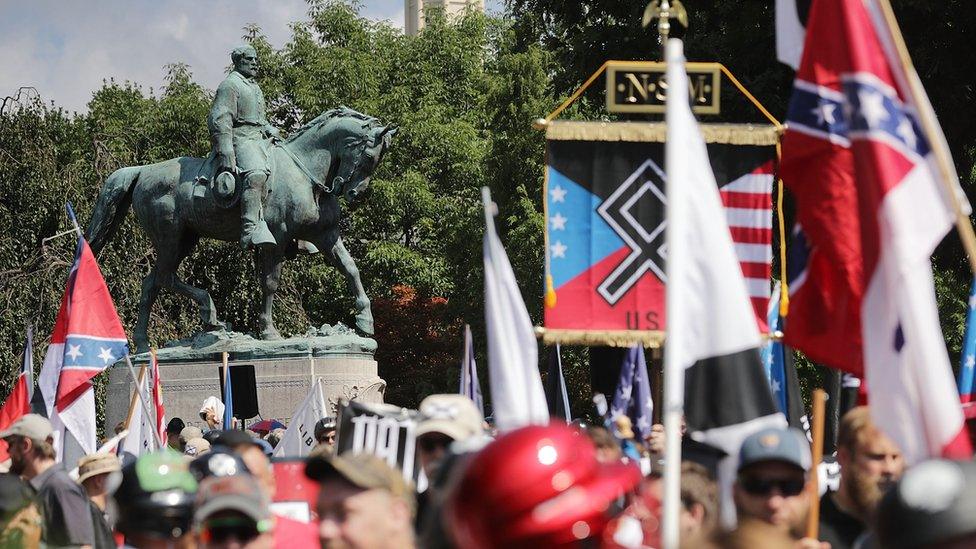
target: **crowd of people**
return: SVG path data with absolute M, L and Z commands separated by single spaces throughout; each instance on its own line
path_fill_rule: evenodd
M 209 547 L 496 548 L 545 547 L 628 548 L 661 547 L 663 430 L 655 428 L 648 440 L 636 440 L 626 421 L 598 425 L 558 422 L 495 433 L 469 398 L 459 395 L 433 395 L 421 402 L 416 433 L 416 454 L 426 482 L 416 483 L 391 460 L 364 453 L 336 452 L 336 419 L 323 417 L 314 427 L 315 448 L 300 466 L 318 494 L 309 498 L 304 519 L 274 503 L 279 489 L 271 454 L 282 433 L 194 428 L 175 418 L 168 424 L 166 449 L 137 456 L 108 453 L 85 455 L 73 472 L 57 461 L 51 425 L 42 415 L 26 414 L 0 435 L 10 449 L 9 471 L 0 475 L 0 548 L 13 547 Z M 717 467 L 726 453 L 686 436 L 682 442 L 680 535 L 682 547 L 729 548 L 869 548 L 976 547 L 976 464 L 935 459 L 908 469 L 896 445 L 874 425 L 866 407 L 849 410 L 839 425 L 836 459 L 842 473 L 836 489 L 817 496 L 811 486 L 812 458 L 808 438 L 797 429 L 767 428 L 746 437 L 739 451 L 727 511 Z M 810 537 L 810 512 L 818 510 L 816 537 Z

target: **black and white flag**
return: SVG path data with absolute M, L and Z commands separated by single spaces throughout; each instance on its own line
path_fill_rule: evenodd
M 775 16 L 776 26 L 776 43 L 777 57 L 779 61 L 790 66 L 795 70 L 798 68 L 802 55 L 805 38 L 807 14 L 812 0 L 776 0 Z
M 741 441 L 752 432 L 768 426 L 787 426 L 774 401 L 760 359 L 761 338 L 747 291 L 701 133 L 689 104 L 682 42 L 672 39 L 667 44 L 668 81 L 671 85 L 667 101 L 666 171 L 669 181 L 678 183 L 667 186 L 667 344 L 665 348 L 665 424 L 668 434 L 666 438 L 664 544 L 677 546 L 676 505 L 680 503 L 677 480 L 680 465 L 679 424 L 683 414 L 691 438 L 719 447 L 730 455 L 719 466 L 719 485 L 731 486 Z M 723 516 L 734 513 L 730 498 L 723 500 Z

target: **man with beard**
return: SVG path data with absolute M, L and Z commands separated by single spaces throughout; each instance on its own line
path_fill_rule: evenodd
M 46 418 L 36 414 L 26 414 L 13 423 L 8 429 L 0 433 L 0 438 L 7 442 L 11 463 L 10 472 L 21 476 L 36 492 L 36 501 L 42 516 L 42 544 L 49 547 L 90 547 L 94 545 L 94 532 L 88 497 L 80 486 L 68 475 L 63 466 L 55 461 L 52 426 Z
M 820 538 L 830 543 L 832 549 L 846 549 L 854 546 L 855 542 L 866 528 L 886 490 L 901 477 L 905 466 L 902 455 L 896 444 L 873 424 L 867 406 L 861 406 L 851 410 L 844 415 L 839 426 L 837 460 L 841 468 L 839 490 L 825 494 L 820 503 Z

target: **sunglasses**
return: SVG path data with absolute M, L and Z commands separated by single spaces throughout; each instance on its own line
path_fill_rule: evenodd
M 203 538 L 207 540 L 211 543 L 225 543 L 232 540 L 243 542 L 252 540 L 260 535 L 261 531 L 258 524 L 248 520 L 232 519 L 217 519 L 205 523 L 203 527 Z
M 757 496 L 769 496 L 776 488 L 785 497 L 789 497 L 796 496 L 802 493 L 807 483 L 802 479 L 770 479 L 748 478 L 743 478 L 738 481 L 742 488 L 749 494 Z
M 454 440 L 446 436 L 423 436 L 417 440 L 417 444 L 422 451 L 428 452 L 432 452 L 439 449 L 448 447 Z

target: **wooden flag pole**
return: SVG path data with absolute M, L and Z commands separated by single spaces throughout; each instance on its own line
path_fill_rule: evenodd
M 142 365 L 137 378 L 136 386 L 133 390 L 126 418 L 123 426 L 123 430 L 129 430 L 130 424 L 136 407 L 138 403 L 138 390 L 141 388 L 144 377 L 147 370 L 147 365 Z
M 971 267 L 972 272 L 976 275 L 976 236 L 970 218 L 963 210 L 959 194 L 958 177 L 946 144 L 913 64 L 896 19 L 889 0 L 876 0 L 891 40 L 895 48 L 910 95 L 919 111 L 918 116 L 925 137 L 934 154 L 943 187 L 950 200 L 955 217 L 955 224 Z
M 807 524 L 806 537 L 813 539 L 818 539 L 819 523 L 819 506 L 820 502 L 818 466 L 823 456 L 826 392 L 822 389 L 816 389 L 812 396 L 812 435 L 813 441 L 812 448 L 811 473 L 807 489 L 810 493 L 811 504 Z
M 145 395 L 141 390 L 141 384 L 142 374 L 138 375 L 138 379 L 128 354 L 126 354 L 124 358 L 132 379 L 136 382 L 138 398 L 143 407 L 143 413 L 149 418 L 153 417 L 153 413 L 146 399 Z M 151 429 L 157 448 L 163 448 L 163 443 L 159 434 L 154 427 L 153 429 Z M 143 372 L 146 367 L 146 365 L 142 365 Z

